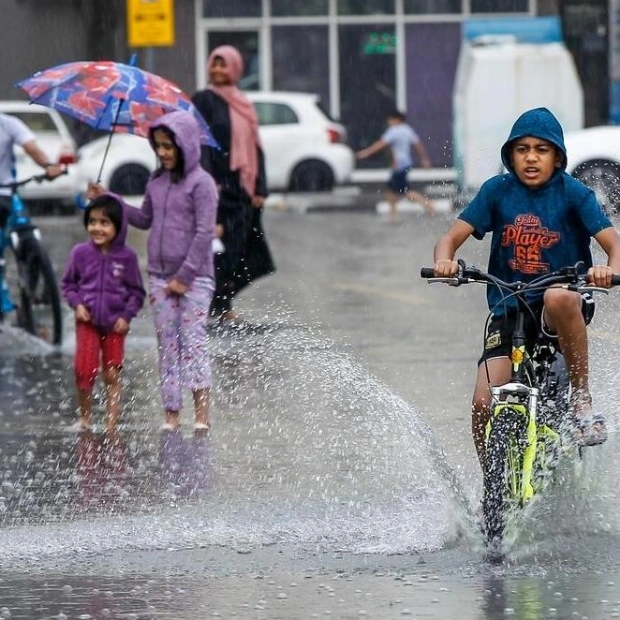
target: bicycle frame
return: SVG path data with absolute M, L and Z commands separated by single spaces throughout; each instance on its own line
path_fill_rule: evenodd
M 19 187 L 33 180 L 40 182 L 49 178 L 45 175 L 40 175 L 1 186 L 11 188 L 11 202 L 7 223 L 0 235 L 0 320 L 4 319 L 4 315 L 14 311 L 16 315 L 16 325 L 31 334 L 53 345 L 60 345 L 62 338 L 62 312 L 60 294 L 55 273 L 49 254 L 41 242 L 41 235 L 38 227 L 34 225 L 18 192 Z M 7 264 L 5 259 L 7 248 L 10 248 L 15 260 L 15 278 L 7 282 Z M 12 300 L 11 293 L 16 296 Z
M 0 314 L 4 315 L 15 310 L 16 306 L 12 299 L 5 280 L 5 268 L 6 264 L 5 253 L 6 249 L 10 247 L 17 253 L 24 236 L 34 236 L 37 240 L 41 239 L 40 231 L 32 222 L 23 201 L 18 192 L 18 187 L 34 180 L 41 181 L 47 178 L 46 175 L 38 175 L 22 181 L 7 184 L 11 189 L 11 208 L 5 228 L 0 229 L 0 285 L 1 289 L 0 300 Z
M 503 539 L 506 513 L 505 501 L 522 509 L 541 488 L 546 474 L 553 470 L 557 460 L 552 461 L 547 457 L 558 448 L 563 451 L 565 444 L 559 428 L 553 428 L 548 415 L 540 413 L 541 388 L 548 389 L 555 352 L 548 342 L 539 342 L 528 349 L 526 337 L 525 316 L 530 310 L 525 297 L 525 291 L 545 291 L 548 287 L 556 286 L 575 291 L 609 291 L 595 287 L 585 287 L 584 275 L 580 275 L 581 263 L 540 277 L 530 282 L 506 282 L 476 269 L 469 269 L 459 260 L 460 267 L 458 276 L 446 278 L 435 278 L 433 269 L 423 268 L 420 274 L 430 282 L 442 282 L 457 286 L 468 283 L 483 283 L 497 286 L 502 292 L 502 303 L 513 297 L 517 302 L 515 329 L 512 336 L 510 361 L 511 365 L 511 378 L 505 385 L 490 386 L 491 400 L 491 414 L 485 428 L 484 498 L 483 503 L 489 558 L 494 561 L 502 558 L 501 545 Z M 620 276 L 613 275 L 612 286 L 620 285 Z M 556 407 L 561 406 L 556 392 Z M 544 405 L 549 406 L 548 395 Z

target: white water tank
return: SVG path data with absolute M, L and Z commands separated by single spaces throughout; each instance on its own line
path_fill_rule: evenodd
M 455 165 L 461 197 L 467 199 L 490 177 L 500 172 L 502 168 L 500 149 L 507 138 L 514 122 L 521 113 L 532 108 L 544 106 L 554 113 L 566 131 L 583 128 L 584 119 L 583 91 L 572 56 L 562 42 L 522 43 L 518 35 L 491 33 L 463 40 L 459 58 L 453 100 L 454 141 Z

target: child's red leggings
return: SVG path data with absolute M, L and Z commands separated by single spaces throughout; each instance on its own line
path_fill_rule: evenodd
M 76 321 L 76 347 L 74 363 L 77 388 L 81 390 L 89 390 L 93 388 L 99 369 L 99 360 L 101 351 L 101 364 L 103 368 L 114 367 L 122 367 L 124 359 L 124 348 L 125 334 L 120 334 L 113 332 L 102 334 L 89 322 Z

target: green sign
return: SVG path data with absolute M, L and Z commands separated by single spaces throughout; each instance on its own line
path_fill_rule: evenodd
M 394 54 L 398 43 L 397 35 L 389 32 L 373 32 L 368 35 L 363 45 L 363 52 L 365 55 L 386 54 Z

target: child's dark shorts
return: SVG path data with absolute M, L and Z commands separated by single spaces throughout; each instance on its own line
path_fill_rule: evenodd
M 407 175 L 410 169 L 409 167 L 393 171 L 388 181 L 387 185 L 388 189 L 395 193 L 402 194 L 406 193 L 408 190 L 408 186 Z
M 510 312 L 506 315 L 494 316 L 489 324 L 484 341 L 483 352 L 479 360 L 479 365 L 488 360 L 501 357 L 510 357 L 512 348 L 512 338 L 516 325 L 516 312 Z M 551 339 L 558 338 L 543 321 L 543 306 L 542 302 L 530 306 L 533 312 L 527 314 L 525 320 L 526 343 L 528 348 L 532 347 L 541 333 Z M 594 316 L 595 308 L 594 300 L 591 293 L 585 292 L 582 296 L 582 312 L 587 326 Z

